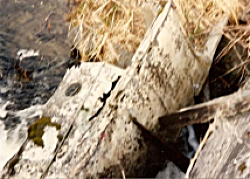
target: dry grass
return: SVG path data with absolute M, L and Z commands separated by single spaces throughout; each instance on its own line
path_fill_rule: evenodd
M 146 27 L 141 13 L 139 7 L 141 6 L 142 0 L 133 1 L 129 0 L 100 0 L 96 1 L 90 0 L 84 0 L 76 2 L 77 7 L 72 10 L 67 19 L 71 21 L 72 26 L 82 25 L 83 23 L 84 27 L 80 33 L 82 33 L 82 37 L 81 41 L 77 41 L 77 49 L 81 51 L 82 60 L 87 61 L 91 59 L 95 61 L 102 61 L 104 60 L 111 63 L 114 63 L 119 60 L 119 55 L 118 50 L 124 50 L 129 52 L 134 53 L 141 41 L 145 33 Z
M 229 23 L 238 25 L 238 20 L 242 13 L 244 8 L 245 3 L 240 0 L 174 0 L 174 1 L 178 8 L 185 28 L 188 34 L 189 39 L 197 49 L 202 50 L 207 39 L 206 38 L 208 34 L 214 26 L 224 16 L 229 16 Z
M 83 61 L 106 61 L 112 63 L 116 63 L 120 58 L 120 50 L 133 54 L 139 45 L 146 31 L 146 28 L 142 10 L 142 5 L 146 0 L 97 0 L 72 0 L 69 4 L 76 4 L 67 18 L 71 23 L 71 27 L 80 26 L 78 33 L 81 34 L 81 39 L 77 38 L 75 44 L 80 52 Z M 241 25 L 238 21 L 244 19 L 248 21 L 246 16 L 247 8 L 250 7 L 247 0 L 173 0 L 178 9 L 183 24 L 187 32 L 190 41 L 196 49 L 202 51 L 207 36 L 211 29 L 223 16 L 228 15 L 229 17 L 229 26 L 225 28 L 224 34 L 230 41 L 221 53 L 216 60 L 227 54 L 227 52 L 238 44 L 249 51 L 250 47 L 249 32 L 249 27 Z M 162 0 L 147 0 L 158 3 L 167 2 Z

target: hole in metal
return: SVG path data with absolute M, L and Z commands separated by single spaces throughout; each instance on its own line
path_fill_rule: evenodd
M 65 95 L 68 96 L 73 96 L 77 94 L 81 89 L 81 86 L 83 86 L 79 83 L 74 83 L 70 85 L 65 92 Z

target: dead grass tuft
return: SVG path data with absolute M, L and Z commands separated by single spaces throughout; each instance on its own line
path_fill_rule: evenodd
M 96 1 L 90 0 L 77 1 L 77 5 L 71 13 L 67 18 L 67 19 L 71 21 L 72 26 L 83 25 L 83 29 L 78 33 L 82 33 L 82 38 L 80 41 L 76 41 L 76 45 L 79 51 L 81 52 L 82 60 L 87 61 L 91 59 L 94 61 L 106 61 L 112 63 L 114 63 L 119 60 L 120 54 L 117 52 L 120 50 L 124 50 L 129 52 L 134 53 L 141 41 L 144 35 L 146 30 L 145 23 L 139 8 L 142 4 L 142 0 L 133 1 L 129 0 L 100 0 Z

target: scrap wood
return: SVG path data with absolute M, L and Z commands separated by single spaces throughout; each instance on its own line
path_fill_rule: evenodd
M 250 80 L 248 80 L 244 86 L 236 92 L 235 93 L 230 95 L 217 98 L 208 102 L 203 103 L 182 109 L 176 112 L 169 114 L 163 116 L 159 118 L 159 122 L 162 129 L 163 130 L 167 128 L 176 128 L 194 124 L 199 123 L 206 123 L 210 121 L 216 117 L 228 117 L 236 115 L 238 113 L 246 112 L 246 111 L 250 110 L 250 87 L 249 89 Z
M 227 108 L 228 109 L 222 112 L 217 112 L 218 115 L 215 115 L 214 122 L 210 124 L 208 130 L 201 143 L 194 157 L 191 161 L 186 174 L 186 178 L 249 178 L 250 174 L 249 159 L 250 135 L 250 122 L 249 99 L 249 84 L 249 79 L 242 89 L 235 93 L 235 100 L 232 95 L 228 100 L 232 102 L 233 104 Z M 232 113 L 228 112 L 232 108 Z M 236 98 L 238 97 L 238 103 Z

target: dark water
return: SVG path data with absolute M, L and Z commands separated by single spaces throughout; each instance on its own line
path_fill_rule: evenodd
M 67 41 L 68 25 L 64 20 L 65 14 L 69 12 L 65 0 L 0 0 L 0 105 L 3 105 L 7 101 L 13 102 L 14 104 L 8 106 L 7 109 L 16 110 L 23 109 L 35 104 L 45 104 L 54 92 L 61 81 L 67 69 L 67 63 L 70 53 L 70 47 Z M 40 55 L 23 58 L 21 62 L 19 58 L 23 57 L 24 53 L 16 54 L 22 49 L 34 50 L 34 52 L 39 52 Z

